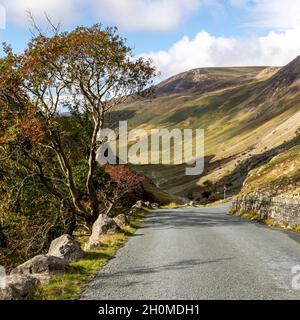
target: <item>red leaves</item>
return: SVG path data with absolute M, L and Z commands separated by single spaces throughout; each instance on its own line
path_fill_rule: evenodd
M 39 119 L 35 118 L 31 111 L 28 111 L 26 115 L 22 120 L 20 123 L 19 127 L 22 133 L 27 136 L 31 138 L 32 142 L 37 143 L 42 142 L 46 137 L 46 135 L 43 129 L 43 126 Z
M 119 189 L 123 191 L 128 190 L 128 192 L 132 191 L 135 188 L 141 183 L 142 179 L 141 177 L 137 175 L 134 171 L 127 166 L 125 165 L 110 165 L 108 164 L 104 166 L 104 170 L 109 174 L 112 181 L 116 183 L 117 184 Z
M 33 122 L 33 123 L 25 121 L 26 122 L 22 122 L 20 126 L 21 129 L 26 135 L 31 137 L 32 142 L 37 142 L 35 143 L 42 142 L 45 138 L 45 134 L 40 127 Z

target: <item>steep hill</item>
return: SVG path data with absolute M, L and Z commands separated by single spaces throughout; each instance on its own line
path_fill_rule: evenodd
M 248 82 L 254 79 L 258 74 L 258 72 L 266 69 L 262 67 L 263 68 L 210 68 L 196 69 L 188 71 L 172 77 L 158 84 L 156 88 L 156 94 L 159 95 L 181 94 L 192 93 L 199 94 L 233 86 Z
M 239 192 L 250 169 L 254 169 L 291 146 L 286 143 L 293 139 L 300 124 L 300 56 L 283 68 L 254 67 L 236 68 L 209 68 L 192 70 L 178 75 L 160 83 L 156 88 L 156 98 L 149 102 L 137 102 L 119 108 L 131 112 L 130 127 L 149 129 L 162 127 L 171 129 L 176 128 L 205 128 L 205 149 L 206 161 L 205 172 L 200 176 L 185 176 L 185 165 L 176 166 L 148 165 L 135 168 L 145 173 L 154 180 L 159 187 L 168 192 L 179 197 L 202 200 L 209 196 L 211 200 L 222 197 L 224 185 L 227 185 L 229 194 L 235 194 Z
M 299 144 L 279 154 L 273 158 L 267 163 L 254 170 L 250 171 L 245 181 L 242 189 L 240 195 L 262 194 L 266 196 L 273 197 L 295 198 L 300 199 L 300 140 Z
M 241 215 L 252 219 L 256 219 L 271 225 L 292 229 L 299 232 L 300 230 L 300 136 L 298 142 L 295 146 L 277 155 L 268 162 L 260 167 L 249 172 L 242 189 L 238 196 L 234 198 L 231 212 L 235 214 Z

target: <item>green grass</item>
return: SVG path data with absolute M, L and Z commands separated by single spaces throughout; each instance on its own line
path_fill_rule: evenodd
M 278 128 L 299 111 L 300 95 L 298 91 L 292 94 L 288 92 L 284 97 L 273 100 L 261 94 L 268 84 L 268 79 L 255 78 L 265 68 L 252 68 L 211 68 L 202 70 L 210 78 L 222 85 L 224 78 L 233 84 L 225 89 L 218 89 L 202 93 L 185 91 L 175 94 L 159 95 L 150 102 L 137 102 L 124 106 L 123 108 L 136 112 L 129 122 L 130 127 L 144 128 L 148 130 L 152 128 L 166 128 L 170 129 L 179 128 L 205 128 L 205 155 L 212 158 L 211 163 L 205 166 L 213 165 L 218 160 L 232 157 L 237 160 L 242 161 L 249 158 L 255 154 L 260 154 L 264 150 L 272 148 L 283 142 L 283 138 Z M 177 166 L 173 165 L 169 166 L 156 165 L 150 166 L 134 166 L 137 170 L 146 174 L 163 190 L 170 195 L 181 197 L 188 197 L 192 194 L 201 194 L 203 181 L 210 180 L 214 183 L 233 172 L 237 163 L 233 160 L 219 163 L 221 165 L 216 165 L 213 171 L 208 171 L 201 177 L 189 177 L 185 175 L 185 165 Z M 285 136 L 288 141 L 294 134 L 294 127 L 287 128 Z M 193 75 L 185 75 L 183 79 L 187 86 L 193 79 Z M 237 189 L 241 188 L 238 181 Z M 269 135 L 272 131 L 275 134 Z
M 264 165 L 250 172 L 245 183 L 244 187 L 242 191 L 243 194 L 248 194 L 256 190 L 267 190 L 274 193 L 274 195 L 279 194 L 282 192 L 286 192 L 289 190 L 294 191 L 300 187 L 299 180 L 300 182 L 300 171 L 299 167 L 300 161 L 300 145 L 297 145 L 273 158 L 273 159 Z
M 112 259 L 114 258 L 117 251 L 126 244 L 129 239 L 135 232 L 139 228 L 146 213 L 146 211 L 141 211 L 134 220 L 130 221 L 130 226 L 125 228 L 124 232 L 112 235 L 107 235 L 102 237 L 101 240 L 102 245 L 101 248 L 86 253 L 83 259 L 77 262 L 71 263 L 66 273 L 62 275 L 53 276 L 47 284 L 41 284 L 36 291 L 33 298 L 35 300 L 77 300 L 93 277 L 98 271 Z M 78 240 L 83 244 L 85 237 Z
M 185 206 L 181 204 L 179 204 L 176 202 L 172 202 L 166 205 L 161 206 L 162 209 L 173 209 L 184 208 Z
M 204 206 L 207 207 L 211 207 L 216 206 L 230 202 L 232 199 L 230 198 L 226 198 L 228 199 L 224 199 L 218 200 L 212 203 L 210 203 Z
M 154 200 L 160 203 L 158 204 L 164 205 L 168 205 L 171 203 L 175 203 L 179 205 L 183 203 L 180 199 L 168 193 L 161 190 L 154 185 L 146 181 L 144 181 L 143 184 L 143 186 L 145 190 L 148 194 L 152 196 Z
M 274 219 L 269 217 L 267 218 L 263 218 L 258 214 L 255 212 L 241 212 L 243 211 L 233 212 L 232 209 L 229 213 L 230 215 L 234 215 L 242 218 L 264 224 L 270 227 L 281 229 L 287 229 L 294 232 L 299 233 L 300 233 L 300 226 L 294 225 L 290 225 L 287 223 L 280 222 Z

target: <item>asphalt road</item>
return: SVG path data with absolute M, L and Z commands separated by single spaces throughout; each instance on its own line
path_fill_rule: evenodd
M 143 226 L 117 254 L 115 258 L 99 273 L 84 293 L 82 299 L 110 300 L 123 299 L 261 299 L 300 299 L 300 291 L 292 290 L 292 280 L 294 276 L 291 270 L 296 265 L 300 265 L 300 235 L 290 232 L 273 229 L 257 223 L 226 215 L 228 205 L 222 205 L 217 207 L 194 209 L 162 210 L 151 213 L 147 218 Z

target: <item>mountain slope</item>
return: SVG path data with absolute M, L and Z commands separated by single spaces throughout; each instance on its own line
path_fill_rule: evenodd
M 172 77 L 162 82 L 156 86 L 156 94 L 159 95 L 181 94 L 191 93 L 199 94 L 237 85 L 241 85 L 242 83 L 246 83 L 254 79 L 261 71 L 265 70 L 264 66 L 256 68 L 210 68 L 196 69 L 188 71 Z
M 231 213 L 264 222 L 270 225 L 280 227 L 291 229 L 298 232 L 300 231 L 300 136 L 298 136 L 298 143 L 293 147 L 277 155 L 265 164 L 254 170 L 250 171 L 245 181 L 242 189 L 238 196 L 233 199 Z
M 249 173 L 245 181 L 242 189 L 240 195 L 249 195 L 255 193 L 259 193 L 271 197 L 276 197 L 278 196 L 288 198 L 300 198 L 300 140 L 299 144 L 281 153 L 273 158 L 267 163 Z
M 209 190 L 211 199 L 222 197 L 224 184 L 228 186 L 228 193 L 238 193 L 250 168 L 254 168 L 276 156 L 277 152 L 282 152 L 287 141 L 293 139 L 300 123 L 300 56 L 284 68 L 255 67 L 243 68 L 211 68 L 193 70 L 173 77 L 159 84 L 156 89 L 156 98 L 150 102 L 138 102 L 121 107 L 121 110 L 130 110 L 134 116 L 129 119 L 130 126 L 147 129 L 164 127 L 169 129 L 176 128 L 204 128 L 206 137 L 205 142 L 206 165 L 204 174 L 200 176 L 185 176 L 185 165 L 175 166 L 150 165 L 146 166 L 137 166 L 136 169 L 145 173 L 155 181 L 159 187 L 168 192 L 178 196 L 193 199 L 203 199 L 203 192 Z

